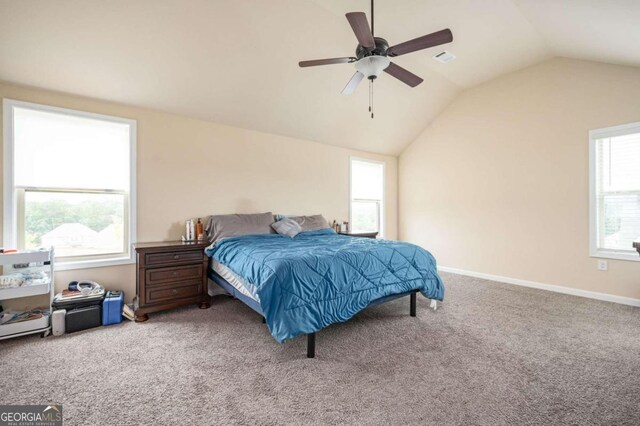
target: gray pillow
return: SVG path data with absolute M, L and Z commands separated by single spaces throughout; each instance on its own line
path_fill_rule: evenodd
M 205 229 L 206 234 L 211 242 L 215 242 L 227 237 L 258 234 L 269 234 L 274 232 L 271 226 L 274 222 L 273 214 L 269 212 L 257 214 L 239 214 L 217 215 L 210 216 Z
M 313 215 L 311 216 L 294 216 L 287 218 L 294 221 L 299 224 L 303 231 L 311 231 L 329 228 L 329 225 L 326 219 L 321 215 Z
M 286 218 L 276 222 L 271 225 L 274 230 L 279 234 L 286 235 L 293 238 L 302 231 L 302 227 L 294 220 L 290 218 Z

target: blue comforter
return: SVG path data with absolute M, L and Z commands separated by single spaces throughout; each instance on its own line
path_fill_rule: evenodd
M 436 271 L 436 262 L 433 256 L 425 250 L 409 243 L 342 236 L 329 229 L 301 233 L 293 238 L 277 234 L 253 235 L 227 238 L 206 249 L 207 255 L 215 259 L 255 286 L 268 327 L 273 337 L 281 343 L 300 334 L 315 332 L 333 323 L 346 321 L 376 299 L 413 290 L 420 290 L 423 295 L 430 299 L 443 300 L 444 286 Z

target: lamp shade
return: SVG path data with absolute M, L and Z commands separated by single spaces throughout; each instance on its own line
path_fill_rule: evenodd
M 372 80 L 378 77 L 383 70 L 389 66 L 390 62 L 389 57 L 383 56 L 374 55 L 365 57 L 355 62 L 356 69 L 366 77 Z

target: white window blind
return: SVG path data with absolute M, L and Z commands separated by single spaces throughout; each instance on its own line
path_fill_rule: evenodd
M 47 187 L 127 190 L 129 185 L 129 156 L 130 126 L 127 124 L 20 107 L 15 107 L 13 111 L 13 125 L 15 185 L 25 187 Z
M 366 160 L 355 159 L 351 159 L 351 197 L 350 214 L 351 232 L 378 232 L 381 238 L 383 235 L 384 173 L 384 163 Z
M 640 260 L 639 256 L 632 246 L 634 241 L 640 241 L 640 124 L 597 130 L 591 133 L 591 177 L 592 181 L 591 188 L 591 255 L 599 257 L 607 257 L 621 259 Z

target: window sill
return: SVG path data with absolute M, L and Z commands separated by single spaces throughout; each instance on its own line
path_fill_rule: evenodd
M 92 268 L 116 266 L 123 265 L 134 264 L 135 260 L 131 257 L 118 257 L 120 258 L 101 259 L 87 260 L 83 261 L 63 262 L 55 262 L 55 271 L 60 271 L 84 269 Z
M 601 251 L 590 252 L 590 257 L 598 258 L 619 260 L 640 262 L 640 254 L 634 251 L 635 252 L 624 253 L 612 251 L 606 251 Z

